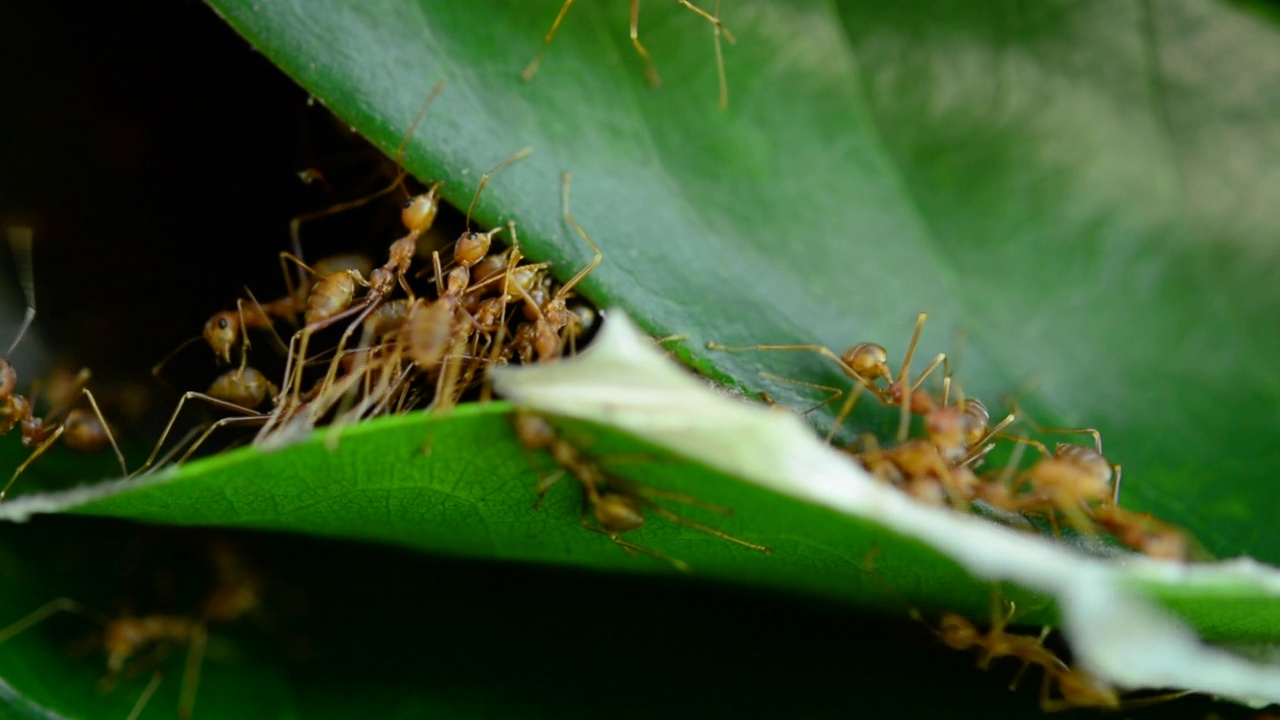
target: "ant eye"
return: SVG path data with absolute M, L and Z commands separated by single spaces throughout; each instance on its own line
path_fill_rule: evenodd
M 225 329 L 229 326 L 229 322 L 227 318 L 223 317 L 218 320 L 218 325 L 219 329 Z
M 409 198 L 411 199 L 406 200 L 402 207 L 405 209 L 408 209 L 412 207 L 414 203 L 414 198 Z

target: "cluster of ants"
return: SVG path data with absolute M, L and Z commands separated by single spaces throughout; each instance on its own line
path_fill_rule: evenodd
M 573 289 L 603 258 L 599 249 L 569 211 L 570 174 L 563 175 L 563 217 L 594 253 L 594 258 L 567 282 L 557 283 L 549 273 L 550 263 L 527 263 L 520 249 L 514 221 L 485 232 L 471 230 L 470 215 L 493 172 L 532 153 L 527 148 L 502 161 L 482 177 L 466 217 L 467 228 L 444 256 L 434 250 L 423 267 L 417 266 L 420 239 L 433 227 L 440 204 L 440 182 L 405 200 L 400 215 L 406 233 L 389 244 L 386 261 L 379 265 L 360 255 L 342 254 L 308 265 L 302 259 L 296 230 L 302 220 L 349 209 L 404 186 L 403 172 L 383 192 L 294 220 L 295 253 L 281 253 L 288 293 L 264 303 L 249 294 L 232 309 L 216 313 L 205 323 L 202 336 L 180 346 L 204 339 L 219 364 L 235 366 L 216 377 L 205 390 L 183 394 L 148 459 L 131 473 L 92 394 L 85 386 L 90 374 L 84 369 L 64 405 L 84 394 L 92 410 L 58 408 L 44 417 L 35 413 L 33 400 L 17 393 L 17 372 L 8 360 L 0 357 L 0 436 L 17 427 L 31 453 L 0 491 L 1 502 L 25 469 L 60 437 L 70 446 L 87 452 L 113 446 L 125 475 L 138 475 L 177 456 L 179 464 L 191 458 L 220 427 L 257 426 L 256 445 L 273 448 L 296 441 L 324 423 L 336 429 L 368 418 L 426 408 L 444 412 L 484 385 L 487 367 L 514 362 L 548 362 L 575 351 L 579 340 L 595 326 L 598 315 L 589 305 L 574 300 Z M 161 453 L 185 405 L 194 399 L 232 415 L 192 431 L 162 458 Z M 283 375 L 273 380 L 250 363 L 250 330 L 272 337 L 286 357 Z M 22 274 L 28 312 L 8 356 L 34 319 L 35 303 L 30 271 L 30 230 L 9 231 L 15 255 L 28 261 Z M 492 240 L 505 229 L 511 245 L 500 250 Z M 437 86 L 415 120 L 415 126 L 442 88 Z M 295 287 L 286 265 L 293 262 L 301 271 Z M 277 329 L 288 326 L 294 329 L 286 344 Z
M 872 433 L 864 433 L 854 444 L 837 447 L 878 480 L 899 489 L 919 502 L 966 512 L 979 510 L 1008 524 L 1034 532 L 1041 532 L 1028 518 L 1040 520 L 1058 537 L 1063 522 L 1083 537 L 1109 537 L 1132 550 L 1161 560 L 1186 561 L 1191 541 L 1185 530 L 1118 505 L 1122 468 L 1103 455 L 1101 432 L 1092 428 L 1061 429 L 1032 426 L 1040 434 L 1080 434 L 1092 437 L 1092 446 L 1058 442 L 1052 451 L 1041 441 L 1006 432 L 1018 419 L 1017 409 L 993 425 L 988 408 L 980 399 L 962 396 L 952 378 L 946 354 L 938 354 L 914 380 L 909 369 L 927 317 L 920 313 L 897 375 L 890 372 L 888 351 L 878 343 L 857 343 L 839 355 L 821 345 L 730 346 L 708 341 L 707 349 L 734 352 L 765 351 L 814 352 L 830 360 L 854 383 L 851 391 L 760 373 L 766 377 L 830 392 L 820 407 L 846 396 L 826 441 L 832 442 L 864 393 L 899 412 L 898 432 L 892 444 L 885 447 Z M 1023 668 L 1009 685 L 1014 690 L 1028 666 L 1043 669 L 1040 704 L 1047 713 L 1076 707 L 1130 708 L 1187 694 L 1179 693 L 1137 699 L 1123 698 L 1115 687 L 1065 662 L 1043 644 L 1049 628 L 1036 637 L 1006 632 L 1014 612 L 1001 613 L 999 598 L 993 594 L 990 627 L 982 633 L 973 622 L 953 612 L 943 613 L 935 632 L 944 644 L 956 650 L 979 650 L 979 668 L 986 669 L 995 658 L 1010 657 L 1023 661 Z M 1015 445 L 1005 468 L 983 472 L 982 465 L 1001 440 Z M 940 390 L 931 393 L 923 384 L 940 366 L 944 375 Z M 1019 464 L 1028 446 L 1041 455 L 1029 468 Z M 920 436 L 911 437 L 914 416 L 922 417 Z M 911 610 L 912 617 L 921 621 L 919 611 Z
M 826 438 L 831 442 L 864 392 L 901 414 L 896 440 L 887 448 L 868 432 L 851 445 L 839 447 L 878 480 L 899 488 L 921 503 L 950 507 L 962 512 L 983 509 L 1016 526 L 1039 532 L 1026 518 L 1042 520 L 1059 536 L 1062 522 L 1084 536 L 1110 536 L 1124 546 L 1153 558 L 1186 561 L 1190 541 L 1185 531 L 1147 515 L 1123 508 L 1118 503 L 1123 468 L 1105 458 L 1100 431 L 1092 428 L 1065 429 L 1033 427 L 1040 434 L 1082 434 L 1092 436 L 1093 446 L 1059 442 L 1051 452 L 1044 443 L 1026 436 L 1005 432 L 1017 419 L 1016 409 L 993 426 L 988 408 L 981 400 L 956 392 L 945 354 L 940 354 L 913 380 L 909 368 L 927 316 L 921 312 L 897 376 L 890 371 L 887 351 L 879 344 L 864 342 L 853 345 L 840 355 L 819 345 L 764 345 L 736 348 L 709 341 L 707 349 L 729 351 L 776 350 L 814 352 L 830 359 L 854 384 Z M 1016 445 L 1006 468 L 983 472 L 980 467 L 1001 440 Z M 940 392 L 925 390 L 924 383 L 940 366 L 945 370 Z M 1027 469 L 1018 467 L 1026 447 L 1034 448 L 1042 456 Z M 842 390 L 798 381 L 787 381 L 832 392 L 825 405 L 846 394 Z M 910 437 L 913 415 L 922 417 L 922 437 Z

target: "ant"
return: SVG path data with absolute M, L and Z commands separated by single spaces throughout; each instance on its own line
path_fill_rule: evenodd
M 1096 526 L 1090 519 L 1091 508 L 1117 505 L 1122 471 L 1121 465 L 1109 463 L 1102 453 L 1101 434 L 1095 429 L 1040 429 L 1045 433 L 1088 433 L 1094 437 L 1096 449 L 1074 444 L 1058 443 L 1052 453 L 1039 441 L 1017 436 L 1005 436 L 1019 445 L 1002 475 L 991 493 L 992 502 L 1003 509 L 1022 512 L 1039 509 L 1060 511 L 1076 529 L 1087 533 Z M 1013 477 L 1025 446 L 1035 447 L 1044 456 L 1030 467 Z M 1050 514 L 1050 519 L 1056 531 L 1056 519 Z
M 75 600 L 63 597 L 52 600 L 6 628 L 0 630 L 0 644 L 58 613 L 67 612 L 88 618 L 102 628 L 98 640 L 106 657 L 106 674 L 99 683 L 104 690 L 110 690 L 122 676 L 133 674 L 139 665 L 155 665 L 176 647 L 187 646 L 187 653 L 178 708 L 178 717 L 189 720 L 192 716 L 210 625 L 230 623 L 259 610 L 261 589 L 257 578 L 244 567 L 227 546 L 215 542 L 209 548 L 216 584 L 195 613 L 188 615 L 158 613 L 138 616 L 127 614 L 111 615 L 97 611 Z M 152 678 L 139 697 L 128 716 L 128 720 L 137 720 L 163 679 L 160 670 L 154 668 Z
M 711 14 L 693 4 L 688 0 L 675 1 L 711 24 L 713 28 L 719 87 L 720 92 L 718 106 L 722 112 L 728 108 L 728 89 L 721 43 L 722 36 L 732 44 L 736 43 L 736 38 L 719 20 L 720 0 L 716 0 L 715 13 Z M 651 86 L 660 88 L 661 80 L 649 52 L 641 43 L 638 37 L 638 20 L 640 0 L 631 0 L 630 9 L 630 37 L 634 48 L 644 61 L 646 77 Z M 528 83 L 534 77 L 557 31 L 575 0 L 565 0 L 536 55 L 521 73 L 521 78 Z
M 994 591 L 991 596 L 991 623 L 986 632 L 981 632 L 972 621 L 956 613 L 943 613 L 935 633 L 944 644 L 956 650 L 978 649 L 979 653 L 978 668 L 987 670 L 993 660 L 1003 657 L 1012 657 L 1023 661 L 1023 666 L 1009 684 L 1009 690 L 1015 690 L 1027 668 L 1038 665 L 1043 672 L 1039 703 L 1043 712 L 1056 712 L 1074 708 L 1124 709 L 1160 702 L 1189 694 L 1183 691 L 1154 697 L 1123 700 L 1118 689 L 1084 670 L 1070 666 L 1043 644 L 1051 629 L 1045 626 L 1038 636 L 1019 635 L 1005 631 L 1015 614 L 1016 606 L 1010 600 L 1007 613 L 1001 613 L 999 596 Z M 917 620 L 922 620 L 918 611 L 911 610 L 910 615 Z M 1055 684 L 1060 697 L 1051 697 L 1051 690 Z
M 600 264 L 603 258 L 602 252 L 572 215 L 569 202 L 570 195 L 571 173 L 565 172 L 562 177 L 562 216 L 570 224 L 594 253 L 593 259 L 553 294 L 548 297 L 548 291 L 543 283 L 537 283 L 532 290 L 517 282 L 516 288 L 525 301 L 525 315 L 532 322 L 521 325 L 516 332 L 515 343 L 517 351 L 526 363 L 536 354 L 539 360 L 550 361 L 560 357 L 566 341 L 561 338 L 561 332 L 567 332 L 567 340 L 572 344 L 582 329 L 582 319 L 568 308 L 567 299 L 572 289 Z
M 882 345 L 866 342 L 858 343 L 846 349 L 842 355 L 837 355 L 830 349 L 818 344 L 782 345 L 729 346 L 711 340 L 706 343 L 706 349 L 733 352 L 758 351 L 795 351 L 814 352 L 834 362 L 843 373 L 858 385 L 841 408 L 829 437 L 833 437 L 850 413 L 862 389 L 871 392 L 885 407 L 902 407 L 902 413 L 898 434 L 899 440 L 903 442 L 908 434 L 911 414 L 923 414 L 935 408 L 936 404 L 928 394 L 918 391 L 924 380 L 941 365 L 946 375 L 950 374 L 945 353 L 940 353 L 913 381 L 909 379 L 910 367 L 927 315 L 922 311 L 918 315 L 915 328 L 896 379 L 888 368 L 888 353 Z M 888 389 L 883 389 L 874 382 L 882 377 L 889 382 Z M 837 391 L 824 404 L 838 397 L 842 392 Z
M 663 518 L 766 554 L 772 554 L 772 549 L 736 537 L 722 531 L 686 518 L 656 503 L 653 499 L 662 499 L 699 506 L 725 515 L 733 514 L 731 509 L 701 501 L 690 496 L 651 488 L 607 474 L 585 457 L 577 447 L 560 436 L 544 417 L 525 411 L 517 411 L 513 418 L 517 440 L 528 451 L 547 450 L 561 469 L 551 476 L 542 478 L 537 485 L 538 499 L 535 508 L 539 507 L 545 494 L 567 473 L 573 476 L 584 489 L 581 522 L 583 528 L 606 535 L 613 542 L 629 552 L 640 552 L 665 561 L 684 573 L 692 570 L 688 564 L 652 549 L 621 540 L 620 534 L 638 529 L 645 524 L 644 510 L 649 509 Z M 596 526 L 588 521 L 588 512 L 592 513 Z
M 400 219 L 408 232 L 389 246 L 387 262 L 369 272 L 367 281 L 358 268 L 342 268 L 321 277 L 306 294 L 303 326 L 290 341 L 289 362 L 286 366 L 285 381 L 281 396 L 293 394 L 293 403 L 297 404 L 300 391 L 302 364 L 306 357 L 307 345 L 312 334 L 347 317 L 358 315 L 356 322 L 345 331 L 336 357 L 341 357 L 341 351 L 354 328 L 359 325 L 399 286 L 411 293 L 405 278 L 416 252 L 418 238 L 432 227 L 437 214 L 440 199 L 438 193 L 444 182 L 436 182 L 425 192 L 409 198 L 403 205 Z M 417 127 L 443 89 L 444 82 L 436 84 L 419 110 L 397 150 L 396 159 L 400 169 L 394 182 L 379 195 L 404 185 L 403 159 L 405 150 Z M 357 286 L 368 287 L 368 293 L 362 303 L 354 304 Z M 328 214 L 353 207 L 362 201 L 351 201 L 321 214 Z M 293 227 L 295 246 L 301 246 Z M 295 259 L 301 269 L 306 269 L 301 260 Z M 295 367 L 292 362 L 296 356 L 300 363 Z M 296 342 L 299 347 L 296 353 L 292 350 Z
M 188 449 L 177 463 L 182 464 L 219 428 L 232 425 L 265 423 L 271 414 L 258 413 L 257 409 L 269 398 L 273 398 L 279 390 L 261 372 L 250 366 L 243 366 L 227 372 L 215 378 L 205 393 L 190 391 L 183 394 L 150 456 L 132 475 L 139 475 L 153 465 L 186 403 L 191 400 L 199 400 L 215 407 L 234 412 L 237 416 L 220 419 L 211 424 Z
M 275 335 L 275 321 L 283 320 L 295 326 L 298 314 L 308 310 L 309 289 L 304 285 L 301 290 L 295 291 L 291 289 L 287 295 L 266 303 L 259 303 L 251 296 L 249 304 L 238 298 L 236 310 L 216 312 L 205 324 L 201 334 L 221 364 L 229 364 L 237 339 L 243 337 L 243 349 L 246 354 L 249 347 L 247 329 L 267 330 Z M 304 273 L 309 270 L 314 277 L 325 278 L 332 276 L 369 274 L 373 267 L 372 261 L 359 253 L 345 253 L 324 257 L 308 269 L 293 253 L 281 253 L 282 270 L 286 260 L 293 260 Z M 327 317 L 326 307 L 312 309 L 312 321 L 317 322 Z M 351 204 L 326 209 L 326 213 L 344 209 Z M 341 294 L 340 290 L 329 289 L 323 295 Z M 287 270 L 284 274 L 287 284 L 291 284 Z M 359 203 L 367 202 L 370 198 L 361 198 Z M 163 365 L 163 360 L 153 372 Z M 385 194 L 389 189 L 378 194 Z
M 91 373 L 83 368 L 72 385 L 80 391 L 68 393 L 71 398 L 82 394 L 91 406 L 92 414 L 77 408 L 55 408 L 47 418 L 35 415 L 35 392 L 30 399 L 17 393 L 17 371 L 8 359 L 36 318 L 36 301 L 32 263 L 33 230 L 26 227 L 9 227 L 7 236 L 14 258 L 18 261 L 20 278 L 26 301 L 24 317 L 17 333 L 4 356 L 0 356 L 0 436 L 18 427 L 23 445 L 34 450 L 17 468 L 0 492 L 1 503 L 23 472 L 61 437 L 66 445 L 80 451 L 91 452 L 101 450 L 109 444 L 113 449 L 124 474 L 128 474 L 125 460 L 91 391 L 86 386 Z M 60 421 L 53 420 L 65 413 L 65 417 Z

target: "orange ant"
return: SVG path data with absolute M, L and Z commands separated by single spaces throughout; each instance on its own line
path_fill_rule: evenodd
M 935 401 L 927 393 L 917 392 L 925 379 L 941 365 L 948 376 L 946 353 L 940 353 L 912 382 L 909 377 L 910 367 L 927 315 L 922 311 L 918 316 L 915 328 L 896 379 L 888 368 L 888 353 L 883 346 L 873 343 L 858 343 L 846 349 L 842 355 L 837 355 L 830 349 L 818 344 L 784 345 L 729 346 L 711 340 L 706 343 L 706 349 L 733 352 L 760 351 L 795 351 L 814 352 L 834 362 L 838 368 L 858 385 L 841 408 L 828 437 L 832 437 L 851 412 L 862 388 L 872 393 L 885 406 L 903 408 L 898 434 L 900 440 L 906 440 L 911 414 L 923 414 L 936 407 Z M 883 389 L 874 382 L 882 377 L 889 382 L 889 388 Z M 843 393 L 837 391 L 825 404 Z
M 566 171 L 562 177 L 562 216 L 570 224 L 594 253 L 593 259 L 553 294 L 548 297 L 546 287 L 537 285 L 531 290 L 519 283 L 515 285 L 525 302 L 525 315 L 533 324 L 526 323 L 517 329 L 515 339 L 517 351 L 526 363 L 535 353 L 541 361 L 554 360 L 562 354 L 564 343 L 560 334 L 566 330 L 571 343 L 580 331 L 580 317 L 568 309 L 567 299 L 571 290 L 587 276 L 603 259 L 602 252 L 572 215 L 569 206 L 571 174 Z
M 551 476 L 542 478 L 537 485 L 538 499 L 535 508 L 539 507 L 545 494 L 567 473 L 573 476 L 584 489 L 581 522 L 583 528 L 606 535 L 610 540 L 629 552 L 640 552 L 668 562 L 677 569 L 686 572 L 691 569 L 688 564 L 652 549 L 621 540 L 620 534 L 641 528 L 645 523 L 644 510 L 649 509 L 663 518 L 766 554 L 773 554 L 771 549 L 736 537 L 722 531 L 684 517 L 656 503 L 653 499 L 662 499 L 699 506 L 725 515 L 733 514 L 731 509 L 701 501 L 690 496 L 649 487 L 607 474 L 586 458 L 576 446 L 561 437 L 544 417 L 525 411 L 517 411 L 513 418 L 518 442 L 528 451 L 547 450 L 561 469 Z M 597 525 L 593 525 L 587 520 L 589 511 Z
M 279 390 L 261 372 L 250 366 L 244 366 L 227 372 L 215 378 L 205 393 L 190 391 L 183 394 L 150 456 L 132 475 L 139 475 L 153 465 L 186 403 L 191 400 L 199 400 L 215 407 L 237 413 L 238 416 L 224 418 L 210 424 L 179 460 L 178 464 L 185 462 L 219 428 L 232 425 L 265 423 L 271 414 L 260 413 L 256 409 L 268 399 L 274 397 Z
M 1110 464 L 1103 455 L 1100 433 L 1094 429 L 1043 429 L 1047 433 L 1088 433 L 1094 436 L 1096 449 L 1059 442 L 1052 453 L 1039 441 L 1017 436 L 1005 436 L 1019 445 L 1008 466 L 990 492 L 990 501 L 1003 509 L 1023 512 L 1040 509 L 1056 510 L 1064 514 L 1073 527 L 1082 532 L 1089 532 L 1096 526 L 1090 519 L 1091 508 L 1114 506 L 1118 499 L 1122 469 L 1120 465 Z M 1044 456 L 1028 469 L 1014 476 L 1023 450 L 1027 445 L 1038 449 Z M 1056 520 L 1051 514 L 1050 519 L 1056 531 Z
M 425 192 L 407 199 L 402 209 L 401 220 L 408 232 L 389 246 L 387 262 L 368 273 L 368 281 L 357 268 L 342 268 L 321 277 L 306 295 L 303 328 L 291 339 L 282 397 L 292 391 L 294 404 L 299 399 L 302 369 L 301 361 L 305 361 L 308 341 L 312 334 L 347 317 L 359 315 L 357 321 L 344 333 L 335 362 L 354 327 L 360 324 L 399 286 L 409 292 L 406 276 L 416 252 L 418 238 L 434 224 L 440 200 L 438 192 L 444 183 L 436 182 Z M 417 126 L 425 116 L 445 85 L 441 82 L 436 84 L 416 115 L 396 154 L 397 164 L 402 168 L 405 149 Z M 319 214 L 328 214 L 350 208 L 372 198 L 365 198 L 328 209 Z M 354 304 L 357 286 L 368 287 L 368 293 L 362 303 Z M 378 195 L 402 186 L 405 172 L 401 169 L 392 185 Z M 293 226 L 295 250 L 300 250 L 296 226 Z M 295 256 L 294 260 L 302 270 L 307 268 Z M 295 341 L 299 346 L 296 354 L 293 348 Z M 295 357 L 300 361 L 296 366 L 292 363 Z
M 4 356 L 0 356 L 0 436 L 18 427 L 23 445 L 34 450 L 17 468 L 0 492 L 1 503 L 28 466 L 41 456 L 61 437 L 66 445 L 80 451 L 93 452 L 111 445 L 125 475 L 129 474 L 125 460 L 91 391 L 86 386 L 91 373 L 83 368 L 72 383 L 75 390 L 67 393 L 70 399 L 82 394 L 90 404 L 92 413 L 76 408 L 55 408 L 46 418 L 35 415 L 35 393 L 30 399 L 17 393 L 17 371 L 7 357 L 15 350 L 36 316 L 36 301 L 31 259 L 34 232 L 27 227 L 10 227 L 7 232 L 10 248 L 19 265 L 20 280 L 27 302 L 23 320 L 15 337 Z M 66 413 L 61 422 L 52 420 Z
M 721 35 L 733 45 L 736 41 L 734 36 L 719 19 L 720 0 L 716 0 L 715 14 L 711 14 L 694 5 L 688 0 L 675 1 L 707 21 L 713 26 L 718 79 L 720 92 L 718 105 L 720 110 L 726 110 L 728 105 L 728 89 L 721 44 Z M 650 54 L 638 38 L 639 0 L 631 0 L 630 11 L 630 37 L 634 48 L 644 61 L 647 80 L 655 88 L 660 87 L 661 80 Z M 545 36 L 542 45 L 535 56 L 521 73 L 522 79 L 527 82 L 534 77 L 557 31 L 575 0 L 565 0 L 551 27 Z
M 979 631 L 973 622 L 955 613 L 943 613 L 936 633 L 944 644 L 956 650 L 979 649 L 978 668 L 986 670 L 996 658 L 1011 657 L 1022 660 L 1023 666 L 1010 683 L 1009 690 L 1015 690 L 1028 666 L 1038 666 L 1044 671 L 1039 703 L 1043 712 L 1055 712 L 1075 708 L 1123 709 L 1160 702 L 1183 696 L 1188 692 L 1171 693 L 1157 697 L 1122 700 L 1119 689 L 1083 670 L 1070 666 L 1043 644 L 1051 629 L 1047 627 L 1036 637 L 1009 633 L 1005 630 L 1015 614 L 1015 605 L 1009 601 L 1007 613 L 1001 613 L 998 596 L 992 593 L 991 625 L 986 632 Z M 1051 697 L 1051 689 L 1055 684 L 1061 697 Z M 919 612 L 911 610 L 912 617 L 920 621 Z
M 217 582 L 212 591 L 201 604 L 198 612 L 192 615 L 155 614 L 136 616 L 125 614 L 111 616 L 92 609 L 72 599 L 64 597 L 52 600 L 6 628 L 0 630 L 0 644 L 58 613 L 67 612 L 88 618 L 101 627 L 100 644 L 106 656 L 107 674 L 99 683 L 107 691 L 123 676 L 130 674 L 136 664 L 143 662 L 157 663 L 174 648 L 186 645 L 188 649 L 178 707 L 178 716 L 186 720 L 192 717 L 209 625 L 229 623 L 258 610 L 260 606 L 260 586 L 257 578 L 247 571 L 227 547 L 216 543 L 209 548 Z M 127 719 L 134 720 L 141 714 L 162 680 L 160 671 L 156 670 L 133 707 Z

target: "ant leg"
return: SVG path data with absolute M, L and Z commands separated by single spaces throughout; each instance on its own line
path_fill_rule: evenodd
M 522 80 L 529 81 L 533 78 L 549 47 L 552 40 L 564 18 L 575 0 L 565 0 L 550 29 L 544 38 L 543 44 L 533 59 L 521 73 Z
M 638 37 L 638 26 L 639 0 L 631 0 L 630 29 L 630 37 L 634 47 L 644 60 L 646 77 L 652 87 L 657 88 L 661 86 L 661 79 L 655 67 L 651 56 L 641 43 Z
M 843 404 L 833 424 L 826 437 L 827 444 L 831 444 L 840 427 L 841 427 L 851 413 L 859 397 L 867 387 L 861 384 L 857 384 L 849 395 L 848 399 Z
M 678 570 L 685 573 L 691 572 L 692 568 L 683 561 L 664 554 L 654 549 L 632 543 L 621 538 L 616 533 L 612 533 L 584 522 L 583 527 L 591 531 L 602 534 L 609 538 L 612 542 L 621 547 L 630 554 L 637 552 L 651 556 L 669 563 Z
M 1016 420 L 1016 414 L 1012 412 L 986 433 L 960 461 L 959 465 L 968 465 L 983 457 L 994 449 L 994 444 L 987 444 L 996 437 L 1008 438 L 1009 436 L 1000 435 L 1001 431 Z
M 1122 466 L 1119 464 L 1113 464 L 1112 468 L 1114 476 L 1114 481 L 1112 497 L 1111 501 L 1113 506 L 1118 506 L 1118 502 L 1120 494 L 1121 481 L 1122 477 Z
M 179 459 L 176 464 L 182 466 L 215 431 L 226 426 L 242 424 L 264 424 L 269 416 L 255 413 L 253 416 L 224 418 L 211 424 Z
M 564 219 L 575 230 L 594 253 L 593 259 L 559 289 L 557 295 L 563 297 L 597 266 L 601 263 L 603 256 L 602 252 L 572 215 L 570 211 L 570 189 L 572 174 L 566 171 L 562 176 L 562 214 Z
M 163 675 L 159 670 L 153 671 L 152 677 L 134 705 L 126 719 L 127 720 L 136 720 L 148 704 L 163 679 Z
M 900 385 L 904 384 L 908 378 L 910 365 L 913 357 L 927 317 L 926 312 L 919 312 L 918 317 L 913 334 L 903 358 L 902 364 L 895 382 Z
M 736 37 L 723 25 L 718 16 L 720 2 L 717 0 L 715 15 L 709 14 L 704 10 L 694 5 L 688 0 L 676 0 L 676 2 L 692 11 L 706 20 L 723 33 L 725 38 L 732 44 L 736 43 Z
M 729 104 L 729 94 L 721 38 L 722 34 L 733 44 L 733 34 L 728 32 L 718 20 L 720 9 L 721 0 L 716 0 L 715 12 L 716 20 L 713 30 L 713 34 L 719 87 L 719 96 L 717 106 L 721 112 L 726 112 Z
M 831 350 L 824 346 L 814 344 L 794 345 L 766 345 L 744 346 L 729 346 L 713 341 L 707 341 L 705 347 L 709 350 L 732 352 L 767 351 L 793 351 L 814 352 L 835 363 L 839 369 L 849 377 L 872 392 L 885 404 L 889 404 L 890 398 L 879 388 L 855 370 Z
M 257 310 L 260 316 L 266 320 L 266 328 L 270 333 L 280 351 L 287 353 L 288 347 L 275 329 L 271 316 L 256 298 L 251 290 L 246 286 L 245 291 L 249 296 L 249 300 Z M 242 318 L 242 329 L 244 333 L 245 353 L 242 357 L 241 370 L 247 363 L 247 356 L 248 345 L 247 326 L 243 320 L 243 300 L 237 299 L 237 306 Z M 288 317 L 288 322 L 296 328 L 296 314 L 297 303 L 293 304 L 295 311 L 291 311 Z
M 98 614 L 80 603 L 69 598 L 61 597 L 50 601 L 21 619 L 0 631 L 0 644 L 59 612 L 70 612 L 86 616 L 95 619 L 99 619 Z
M 694 529 L 729 541 L 763 553 L 767 555 L 773 554 L 773 549 L 760 545 L 736 537 L 725 532 L 684 517 L 657 504 L 640 497 L 641 501 L 661 517 L 667 520 L 688 526 Z
M 204 393 L 189 391 L 181 397 L 158 442 L 146 462 L 136 470 L 130 477 L 139 475 L 153 464 L 186 402 L 193 399 L 198 399 L 219 408 L 248 415 L 259 416 L 257 412 L 239 405 L 215 398 Z
M 3 502 L 9 491 L 25 469 L 48 450 L 52 445 L 65 432 L 65 424 L 59 424 L 52 434 L 37 446 L 35 450 L 19 465 L 4 488 L 0 490 L 0 502 Z
M 534 506 L 534 510 L 539 510 L 542 502 L 546 495 L 553 486 L 566 476 L 567 472 L 563 467 L 551 475 L 544 477 L 540 477 L 539 481 L 536 486 L 537 500 Z
M 1026 672 L 1032 663 L 1031 659 L 1024 659 L 1023 664 L 1019 670 L 1012 679 L 1008 687 L 1010 693 L 1016 690 Z M 1044 642 L 1051 630 L 1050 626 L 1044 626 L 1034 646 L 1041 649 Z
M 762 378 L 786 384 L 820 390 L 829 393 L 828 397 L 818 404 L 802 411 L 801 415 L 807 415 L 833 402 L 838 398 L 844 395 L 844 391 L 838 388 L 810 382 L 788 378 L 762 371 L 757 374 Z M 834 428 L 831 433 L 834 434 Z
M 197 624 L 193 630 L 185 665 L 183 679 L 178 708 L 178 715 L 183 720 L 191 720 L 200 676 L 201 667 L 208 637 L 206 630 L 202 624 Z
M 992 433 L 990 437 L 996 437 L 1024 446 L 1029 446 L 1038 450 L 1047 458 L 1053 458 L 1054 456 L 1043 443 L 1023 436 L 1014 436 Z
M 102 414 L 94 396 L 88 388 L 81 388 L 81 392 L 88 401 L 97 420 L 101 425 L 105 434 L 122 469 L 122 476 L 126 478 L 129 474 L 127 468 L 125 459 L 112 433 L 109 425 Z
M 1045 434 L 1088 434 L 1092 436 L 1095 442 L 1095 448 L 1099 455 L 1103 455 L 1101 434 L 1097 429 L 1091 428 L 1038 428 L 1039 432 Z
M 314 273 L 301 259 L 303 255 L 300 236 L 301 223 L 337 214 L 360 207 L 376 199 L 393 191 L 401 185 L 402 177 L 397 177 L 396 181 L 385 188 L 370 195 L 333 205 L 321 210 L 296 216 L 290 220 L 290 234 L 293 253 L 281 253 L 281 267 L 285 269 L 284 260 L 286 255 L 298 265 L 298 283 L 297 290 L 301 292 L 301 296 L 305 298 L 308 285 L 304 271 Z M 287 290 L 291 297 L 298 297 L 295 293 L 295 288 L 286 271 L 284 274 Z

